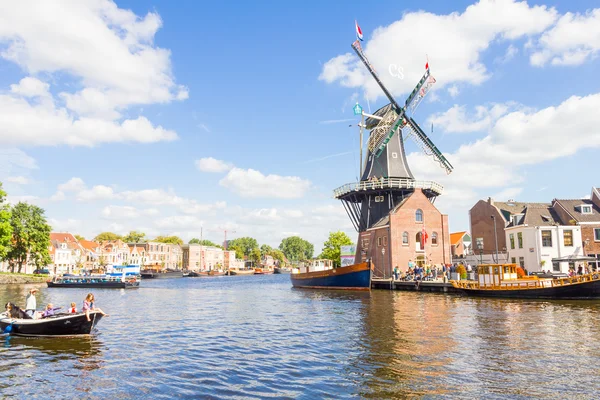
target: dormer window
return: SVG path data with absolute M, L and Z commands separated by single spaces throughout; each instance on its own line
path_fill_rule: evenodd
M 511 216 L 513 226 L 518 225 L 522 222 L 521 221 L 523 216 L 523 214 L 516 214 Z
M 61 245 L 61 249 L 64 249 L 62 250 L 66 249 L 66 243 L 62 243 Z
M 580 207 L 582 215 L 583 214 L 592 214 L 592 206 L 590 205 L 581 205 Z

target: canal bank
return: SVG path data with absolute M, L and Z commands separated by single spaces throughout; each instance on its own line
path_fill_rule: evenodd
M 48 276 L 38 276 L 22 274 L 0 273 L 0 285 L 13 284 L 23 284 L 40 283 L 44 283 L 49 279 Z

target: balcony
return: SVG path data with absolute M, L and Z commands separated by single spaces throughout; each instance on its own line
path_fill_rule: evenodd
M 435 196 L 441 195 L 443 191 L 443 186 L 433 181 L 420 181 L 398 178 L 383 178 L 378 180 L 364 181 L 346 184 L 334 190 L 334 197 L 339 199 L 350 193 L 365 191 L 375 191 L 393 189 L 401 189 L 406 190 L 417 189 L 421 189 Z

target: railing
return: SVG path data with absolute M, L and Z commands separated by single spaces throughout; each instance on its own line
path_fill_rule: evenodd
M 502 281 L 502 284 L 498 285 L 481 285 L 476 281 L 457 281 L 453 280 L 449 282 L 456 288 L 463 289 L 488 290 L 511 290 L 548 288 L 566 286 L 600 280 L 600 273 L 597 272 L 584 275 L 579 275 L 571 277 L 548 280 L 540 279 L 524 279 L 512 282 L 510 281 Z
M 421 181 L 399 178 L 382 178 L 377 180 L 363 181 L 346 184 L 334 190 L 334 197 L 337 198 L 351 192 L 382 189 L 390 189 L 394 188 L 405 189 L 421 189 L 430 190 L 436 193 L 436 195 L 441 195 L 443 191 L 443 186 L 433 181 Z

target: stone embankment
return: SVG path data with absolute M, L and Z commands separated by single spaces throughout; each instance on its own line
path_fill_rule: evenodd
M 21 275 L 18 274 L 0 274 L 0 285 L 7 284 L 21 284 L 38 283 L 46 282 L 49 278 L 46 276 Z

